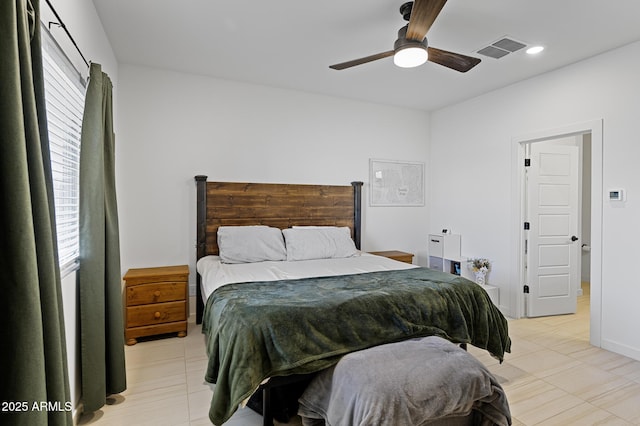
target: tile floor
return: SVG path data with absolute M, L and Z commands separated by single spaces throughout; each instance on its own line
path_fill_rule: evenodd
M 640 362 L 590 346 L 588 342 L 589 332 L 589 295 L 586 287 L 584 295 L 580 297 L 578 313 L 574 315 L 515 320 L 510 321 L 510 335 L 512 339 L 512 353 L 507 355 L 504 363 L 500 364 L 483 351 L 470 347 L 470 352 L 487 365 L 504 387 L 509 400 L 514 425 L 640 425 Z M 210 400 L 214 386 L 203 382 L 206 359 L 203 336 L 200 332 L 200 327 L 190 322 L 188 336 L 184 338 L 170 338 L 146 341 L 126 348 L 128 389 L 121 394 L 109 398 L 109 404 L 99 411 L 81 418 L 79 424 L 104 426 L 117 425 L 157 425 L 180 426 L 210 425 L 207 415 Z M 261 417 L 249 409 L 240 409 L 225 426 L 261 426 Z

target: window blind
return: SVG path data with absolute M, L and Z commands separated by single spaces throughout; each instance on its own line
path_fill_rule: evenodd
M 63 276 L 75 267 L 79 254 L 79 180 L 80 142 L 86 83 L 44 26 L 42 26 L 42 42 L 46 106 L 54 190 L 55 214 L 56 218 L 59 260 Z

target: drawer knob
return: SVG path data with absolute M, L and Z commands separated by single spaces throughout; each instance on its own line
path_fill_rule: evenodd
M 158 319 L 161 317 L 161 313 L 159 312 L 155 312 L 154 315 L 155 318 Z
M 159 297 L 161 293 L 159 290 L 158 290 L 154 292 L 154 296 L 157 297 Z

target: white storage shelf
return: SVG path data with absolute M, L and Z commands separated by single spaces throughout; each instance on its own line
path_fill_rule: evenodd
M 447 272 L 454 272 L 455 268 L 455 264 L 459 264 L 461 259 L 460 257 L 461 249 L 461 236 L 457 234 L 430 234 L 428 238 L 429 268 Z
M 499 292 L 500 288 L 489 284 L 482 285 L 482 286 L 488 294 L 494 305 L 499 306 L 500 297 Z M 473 281 L 475 280 L 474 274 L 469 267 L 469 264 L 466 259 L 461 262 L 461 274 L 463 277 Z
M 500 300 L 499 295 L 499 288 L 495 286 L 489 285 L 482 285 L 482 286 L 488 294 L 491 300 L 495 306 L 499 307 Z
M 428 248 L 429 260 L 429 268 L 452 273 L 455 273 L 455 266 L 459 266 L 459 274 L 474 282 L 474 277 L 468 272 L 466 260 L 462 260 L 461 253 L 461 236 L 457 234 L 429 234 Z M 499 306 L 500 297 L 499 296 L 499 288 L 492 285 L 483 285 L 483 287 L 488 294 L 494 305 Z

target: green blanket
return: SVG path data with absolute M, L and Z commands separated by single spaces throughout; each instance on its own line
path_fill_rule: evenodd
M 316 372 L 335 364 L 343 354 L 382 344 L 431 335 L 437 335 L 456 343 L 468 343 L 486 350 L 501 361 L 505 352 L 510 352 L 507 321 L 480 286 L 464 278 L 425 268 L 377 272 L 342 276 L 263 282 L 231 284 L 219 288 L 207 299 L 202 330 L 207 336 L 207 349 L 209 360 L 205 380 L 216 385 L 209 414 L 211 420 L 218 425 L 228 420 L 240 403 L 254 392 L 263 380 L 269 377 Z

